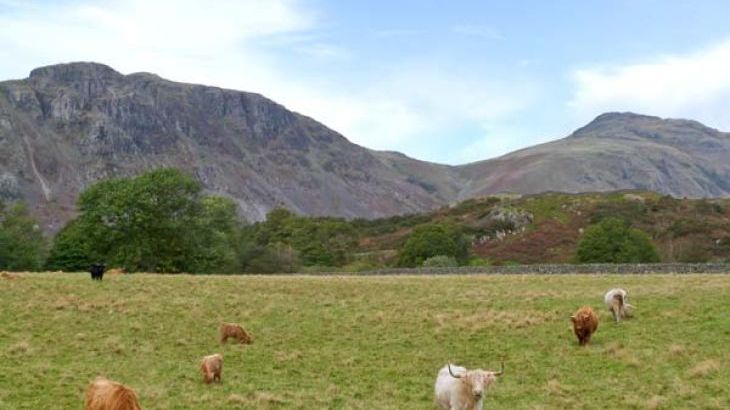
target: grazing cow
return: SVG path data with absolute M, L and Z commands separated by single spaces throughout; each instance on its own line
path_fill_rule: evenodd
M 220 326 L 220 331 L 221 343 L 225 343 L 229 338 L 233 338 L 242 344 L 252 344 L 253 342 L 252 338 L 248 332 L 241 326 L 236 324 L 228 323 L 222 323 Z
M 578 339 L 581 346 L 586 345 L 590 340 L 593 333 L 597 330 L 598 324 L 598 318 L 594 311 L 588 306 L 582 306 L 571 318 L 573 325 L 574 331 Z
M 626 290 L 619 288 L 615 288 L 610 290 L 605 294 L 604 299 L 606 305 L 611 312 L 615 321 L 618 322 L 623 318 L 631 316 L 633 306 L 628 303 L 628 293 Z
M 501 368 L 499 372 L 487 371 L 480 369 L 472 370 L 468 370 L 464 367 L 447 365 L 440 369 L 437 378 L 435 385 L 435 402 L 444 410 L 483 410 L 483 397 L 488 387 L 500 376 L 504 373 L 504 363 L 502 363 Z
M 105 269 L 105 265 L 100 263 L 95 263 L 91 265 L 90 270 L 92 280 L 97 280 L 101 281 L 103 278 L 104 273 Z
M 223 366 L 223 358 L 221 354 L 214 354 L 212 355 L 206 356 L 202 359 L 201 364 L 201 370 L 203 374 L 204 382 L 208 384 L 215 381 L 221 382 L 221 374 Z
M 127 387 L 121 384 L 102 377 L 97 377 L 89 386 L 86 391 L 85 404 L 84 410 L 141 410 L 137 397 L 134 391 Z

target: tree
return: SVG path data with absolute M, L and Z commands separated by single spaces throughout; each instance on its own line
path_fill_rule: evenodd
M 230 198 L 218 196 L 207 196 L 202 199 L 202 213 L 196 220 L 194 229 L 197 233 L 190 271 L 195 272 L 235 273 L 241 271 L 241 267 L 237 253 L 237 243 L 240 239 L 240 229 L 241 222 L 237 215 L 237 205 Z
M 57 234 L 45 265 L 46 269 L 53 270 L 60 270 L 69 272 L 82 271 L 88 270 L 91 264 L 102 259 L 100 255 L 96 253 L 93 245 L 85 234 L 92 227 L 81 227 L 84 221 L 77 219 L 70 222 Z
M 468 251 L 467 245 L 460 231 L 455 226 L 440 224 L 423 224 L 415 227 L 400 251 L 398 263 L 401 266 L 413 267 L 422 265 L 425 260 L 438 255 L 454 257 L 457 261 L 461 262 L 466 259 Z
M 265 221 L 255 224 L 248 237 L 253 239 L 253 245 L 249 242 L 242 244 L 241 249 L 247 258 L 244 262 L 247 271 L 255 272 L 290 271 L 296 270 L 300 264 L 306 266 L 341 266 L 347 264 L 351 250 L 356 246 L 357 233 L 354 227 L 344 219 L 327 217 L 315 218 L 299 216 L 283 208 L 275 208 L 268 213 Z
M 16 203 L 8 208 L 2 203 L 0 203 L 0 269 L 13 270 L 37 270 L 41 268 L 46 248 L 46 242 L 42 232 L 36 221 L 30 214 L 26 205 L 22 203 Z
M 648 263 L 659 262 L 659 257 L 648 235 L 637 229 L 632 228 L 623 220 L 616 218 L 608 218 L 588 228 L 578 246 L 576 254 L 577 263 Z
M 238 224 L 235 204 L 228 198 L 203 196 L 198 182 L 176 170 L 162 168 L 131 178 L 121 178 L 102 181 L 92 186 L 81 194 L 78 201 L 80 215 L 65 228 L 55 239 L 48 266 L 77 270 L 92 261 L 105 261 L 107 265 L 122 267 L 129 271 L 166 272 L 231 272 L 237 269 L 237 260 L 233 243 Z

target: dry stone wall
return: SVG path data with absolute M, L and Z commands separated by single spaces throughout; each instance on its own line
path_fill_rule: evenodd
M 701 263 L 697 264 L 677 263 L 660 263 L 658 264 L 555 264 L 521 265 L 500 266 L 435 268 L 395 268 L 375 270 L 357 273 L 359 275 L 376 275 L 421 274 L 441 275 L 458 274 L 583 274 L 684 274 L 702 273 L 723 274 L 730 274 L 730 264 L 724 263 Z M 341 273 L 322 273 L 326 274 L 343 274 Z

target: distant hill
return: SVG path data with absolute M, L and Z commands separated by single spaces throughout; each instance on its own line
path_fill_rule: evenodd
M 472 199 L 431 212 L 363 222 L 359 228 L 361 235 L 357 252 L 361 260 L 376 266 L 395 263 L 397 252 L 415 226 L 427 223 L 446 223 L 458 226 L 471 241 L 470 254 L 496 264 L 518 263 L 523 264 L 550 263 L 569 263 L 573 261 L 577 246 L 586 228 L 606 218 L 618 218 L 647 233 L 656 247 L 663 262 L 681 262 L 730 261 L 730 199 L 679 199 L 650 192 L 625 191 L 621 192 L 571 194 L 549 193 L 533 195 L 503 195 Z
M 590 192 L 629 189 L 649 190 L 679 197 L 730 197 L 730 135 L 705 126 L 695 121 L 660 118 L 629 113 L 606 113 L 566 138 L 517 151 L 495 159 L 469 164 L 459 168 L 460 179 L 466 188 L 459 197 L 466 198 L 501 192 L 528 194 L 550 191 L 569 192 Z
M 426 211 L 465 199 L 503 192 L 529 194 L 550 191 L 579 192 L 625 189 L 651 190 L 680 197 L 722 197 L 730 195 L 730 135 L 703 126 L 697 122 L 617 113 L 605 114 L 564 139 L 514 152 L 498 158 L 456 167 L 415 160 L 399 153 L 375 151 L 353 144 L 343 136 L 312 119 L 293 112 L 261 95 L 212 87 L 172 82 L 146 72 L 124 75 L 107 66 L 95 63 L 70 63 L 34 69 L 27 79 L 0 82 L 0 200 L 26 200 L 43 223 L 44 230 L 55 232 L 74 214 L 75 199 L 84 188 L 103 178 L 131 175 L 162 166 L 178 167 L 200 180 L 208 192 L 229 196 L 239 204 L 242 215 L 251 220 L 261 220 L 271 207 L 284 206 L 302 214 L 373 218 Z

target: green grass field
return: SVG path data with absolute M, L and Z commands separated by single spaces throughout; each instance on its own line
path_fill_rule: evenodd
M 697 408 L 730 409 L 730 275 L 654 276 L 417 276 L 367 277 L 129 275 L 106 277 L 102 283 L 92 282 L 86 274 L 21 274 L 16 280 L 0 279 L 0 409 L 81 409 L 86 384 L 100 374 L 134 387 L 144 409 L 433 409 L 433 386 L 438 369 L 450 360 L 467 367 L 496 368 L 504 360 L 507 374 L 490 388 L 484 408 L 515 409 Z M 583 303 L 598 309 L 601 323 L 590 345 L 580 349 L 570 327 L 569 315 Z M 602 305 L 602 293 L 614 286 L 626 286 L 636 307 L 635 318 L 616 325 Z M 243 323 L 254 335 L 254 345 L 219 345 L 216 330 L 221 320 Z M 204 386 L 198 367 L 201 356 L 217 352 L 224 354 L 223 383 Z

